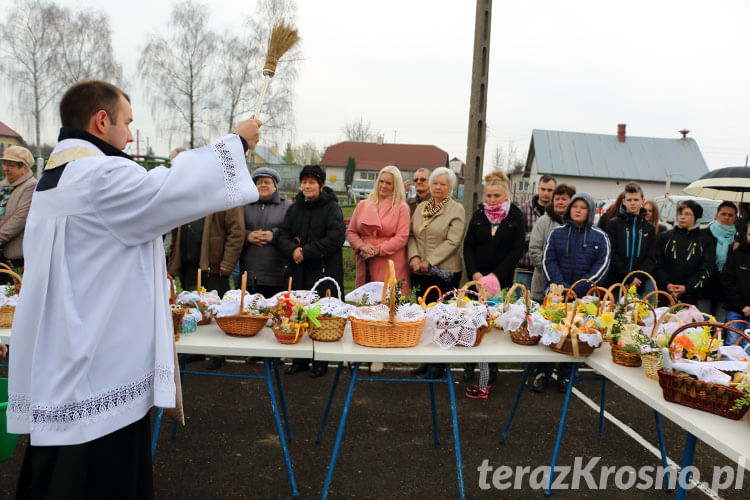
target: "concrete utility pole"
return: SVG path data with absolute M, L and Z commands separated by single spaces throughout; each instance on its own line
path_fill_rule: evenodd
M 464 194 L 463 203 L 466 214 L 467 222 L 478 205 L 481 194 L 482 178 L 486 130 L 486 108 L 489 60 L 492 0 L 477 0 L 476 5 L 475 31 L 469 120 L 466 161 L 466 170 L 464 176 Z

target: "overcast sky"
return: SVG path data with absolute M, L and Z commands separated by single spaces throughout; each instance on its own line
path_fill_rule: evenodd
M 485 169 L 491 168 L 495 146 L 513 144 L 525 161 L 531 131 L 535 128 L 609 134 L 615 134 L 617 123 L 626 123 L 629 136 L 679 137 L 678 130 L 687 128 L 698 143 L 710 169 L 743 164 L 750 149 L 750 1 L 686 1 L 516 0 L 493 2 L 488 99 Z M 298 0 L 298 23 L 304 59 L 295 89 L 295 129 L 289 140 L 296 144 L 312 140 L 321 148 L 343 140 L 343 124 L 363 118 L 389 142 L 432 144 L 465 161 L 475 8 L 474 0 Z M 167 155 L 168 144 L 158 134 L 140 91 L 136 63 L 148 34 L 164 28 L 173 2 L 136 0 L 120 1 L 65 0 L 57 2 L 74 8 L 89 7 L 106 11 L 111 16 L 115 53 L 131 86 L 126 89 L 134 98 L 134 124 L 143 138 L 148 138 L 157 155 Z M 211 26 L 234 29 L 254 10 L 255 1 L 211 0 Z M 0 119 L 12 127 L 19 122 L 6 91 Z M 48 124 L 45 142 L 54 142 L 56 122 Z M 6 13 L 14 2 L 0 0 L 0 12 Z M 29 139 L 31 126 L 14 126 Z

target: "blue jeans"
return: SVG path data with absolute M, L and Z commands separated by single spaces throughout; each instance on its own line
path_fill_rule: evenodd
M 744 315 L 735 311 L 728 310 L 726 314 L 726 322 L 737 320 L 745 320 L 745 323 L 736 323 L 732 325 L 739 330 L 743 330 L 750 329 L 750 324 Z M 725 345 L 735 345 L 741 336 L 734 332 L 729 330 L 725 330 Z M 743 336 L 740 344 L 743 348 L 747 348 L 748 342 Z

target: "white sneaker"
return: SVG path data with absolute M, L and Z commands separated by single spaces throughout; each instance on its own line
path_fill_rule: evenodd
M 370 365 L 370 373 L 378 373 L 382 372 L 384 368 L 384 364 L 381 362 L 372 362 Z

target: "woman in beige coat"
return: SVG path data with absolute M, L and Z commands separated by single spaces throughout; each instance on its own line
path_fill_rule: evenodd
M 36 186 L 37 181 L 30 170 L 34 160 L 30 151 L 20 146 L 11 146 L 6 148 L 2 157 L 2 166 L 5 177 L 0 183 L 0 261 L 16 268 L 22 268 L 24 263 L 23 257 L 23 239 L 26 220 L 30 208 L 32 196 Z M 1 283 L 10 282 L 8 275 L 2 275 Z
M 456 175 L 446 167 L 440 167 L 433 170 L 429 179 L 431 198 L 417 206 L 412 218 L 407 250 L 409 265 L 412 271 L 412 287 L 418 286 L 421 294 L 433 285 L 437 285 L 443 293 L 459 287 L 462 268 L 462 264 L 459 252 L 463 241 L 465 222 L 465 212 L 463 206 L 452 199 L 451 195 L 456 185 Z M 427 303 L 437 300 L 438 294 L 433 290 L 426 298 Z M 425 373 L 428 369 L 428 365 L 419 365 L 412 373 Z M 433 377 L 441 376 L 442 368 L 437 373 L 433 372 Z

